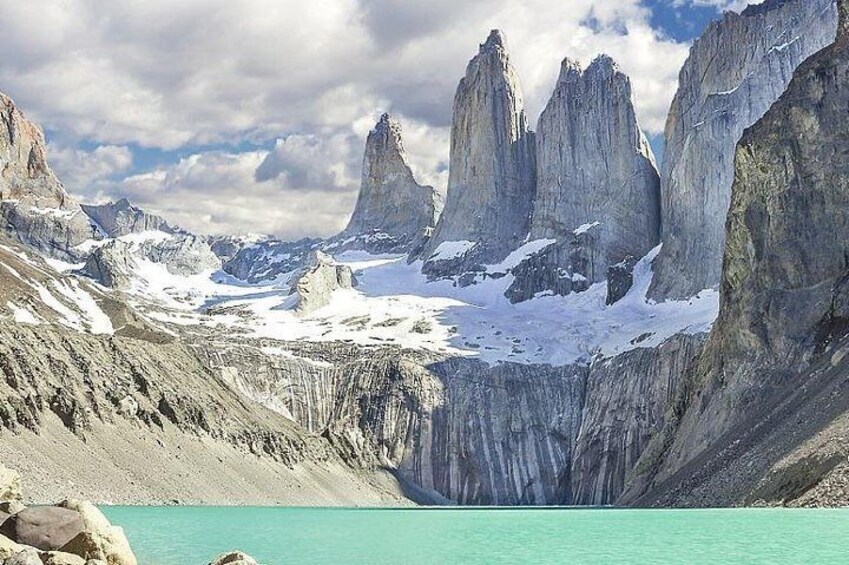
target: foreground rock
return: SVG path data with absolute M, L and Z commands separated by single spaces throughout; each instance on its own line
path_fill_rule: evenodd
M 423 255 L 426 270 L 437 277 L 445 270 L 440 268 L 441 246 L 458 242 L 469 242 L 463 253 L 467 265 L 483 262 L 497 262 L 519 246 L 527 234 L 535 190 L 534 139 L 525 114 L 518 77 L 510 62 L 503 35 L 500 31 L 494 30 L 468 65 L 465 76 L 460 82 L 454 99 L 448 190 L 444 210 Z
M 729 208 L 734 170 L 734 149 L 744 130 L 758 120 L 786 89 L 795 68 L 808 57 L 833 41 L 837 19 L 834 0 L 783 0 L 749 7 L 740 14 L 726 12 L 721 21 L 711 24 L 694 45 L 680 74 L 679 85 L 666 125 L 666 142 L 662 176 L 663 210 L 663 248 L 657 263 L 651 296 L 659 299 L 688 297 L 719 284 L 725 237 L 725 217 Z
M 89 502 L 67 500 L 57 505 L 15 509 L 13 514 L 4 517 L 0 513 L 0 558 L 5 565 L 137 565 L 137 561 L 121 528 L 112 525 L 100 511 Z M 9 477 L 12 473 L 0 465 L 0 477 Z M 10 481 L 6 480 L 5 485 L 9 485 Z
M 336 239 L 341 247 L 362 249 L 375 253 L 396 252 L 400 251 L 409 252 L 421 246 L 427 234 L 432 230 L 441 209 L 441 199 L 433 187 L 418 184 L 407 161 L 400 124 L 385 113 L 368 136 L 364 155 L 361 187 L 355 209 L 347 227 Z
M 564 59 L 556 88 L 540 118 L 536 134 L 537 193 L 531 228 L 531 239 L 572 239 L 580 226 L 594 226 L 594 262 L 583 266 L 563 253 L 561 263 L 547 266 L 552 270 L 560 269 L 579 274 L 594 283 L 604 279 L 609 266 L 617 264 L 629 257 L 643 257 L 659 243 L 660 203 L 659 179 L 650 147 L 638 124 L 633 106 L 630 80 L 609 56 L 600 56 L 584 71 L 577 62 Z
M 733 196 L 728 217 L 720 315 L 697 367 L 686 375 L 686 382 L 672 409 L 675 416 L 656 439 L 624 499 L 640 504 L 669 505 L 791 504 L 800 501 L 845 505 L 849 500 L 846 454 L 849 450 L 849 397 L 846 380 L 849 346 L 849 216 L 849 154 L 846 150 L 849 97 L 849 0 L 840 1 L 841 27 L 837 42 L 801 64 L 787 90 L 765 116 L 745 133 L 737 149 Z

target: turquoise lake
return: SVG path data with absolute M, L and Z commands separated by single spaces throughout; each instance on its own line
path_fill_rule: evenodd
M 849 510 L 730 509 L 722 510 L 520 509 L 367 509 L 217 507 L 105 507 L 104 512 L 115 523 L 124 527 L 141 565 L 205 565 L 218 554 L 238 547 L 267 565 L 290 564 L 538 564 L 553 563 L 588 564 L 840 564 L 849 563 Z

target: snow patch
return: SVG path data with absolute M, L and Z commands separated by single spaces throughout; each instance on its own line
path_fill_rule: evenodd
M 465 255 L 475 247 L 478 244 L 475 242 L 464 240 L 459 241 L 446 241 L 441 243 L 430 257 L 428 261 L 442 261 L 451 260 Z

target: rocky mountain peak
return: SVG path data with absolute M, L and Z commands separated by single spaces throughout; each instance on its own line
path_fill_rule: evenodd
M 559 285 L 563 272 L 579 276 L 582 281 L 597 282 L 607 277 L 608 268 L 631 258 L 645 256 L 659 241 L 659 179 L 650 149 L 638 124 L 633 104 L 630 80 L 609 56 L 603 55 L 595 59 L 585 70 L 569 58 L 562 63 L 560 79 L 539 121 L 536 137 L 536 167 L 537 193 L 530 233 L 532 240 L 549 239 L 558 241 L 558 246 L 547 248 L 548 258 L 532 270 L 534 280 L 516 280 L 526 296 L 547 290 L 558 293 L 574 291 L 576 285 Z M 555 289 L 549 287 L 551 281 L 557 282 Z M 543 285 L 538 281 L 550 281 Z
M 504 33 L 498 29 L 492 29 L 486 40 L 480 47 L 480 53 L 498 50 L 506 51 L 506 39 Z
M 26 199 L 30 201 L 38 201 L 41 206 L 59 207 L 64 205 L 69 197 L 47 164 L 45 147 L 46 143 L 43 133 L 39 127 L 28 120 L 9 97 L 0 92 L 0 122 L 3 126 L 0 130 L 0 163 L 3 167 L 0 177 L 0 199 Z
M 356 206 L 348 225 L 340 236 L 344 242 L 353 237 L 354 241 L 344 243 L 376 252 L 411 250 L 421 243 L 427 230 L 434 225 L 439 209 L 440 199 L 433 187 L 418 184 L 407 161 L 402 136 L 401 124 L 385 112 L 368 135 L 364 154 L 361 187 Z
M 781 0 L 767 2 L 744 10 L 741 14 L 727 13 L 721 20 L 710 25 L 693 46 L 679 76 L 679 88 L 672 103 L 665 131 L 665 151 L 662 174 L 663 224 L 663 249 L 656 263 L 656 273 L 650 293 L 656 299 L 691 297 L 705 288 L 715 287 L 719 284 L 725 236 L 725 220 L 731 198 L 735 147 L 745 129 L 753 125 L 783 93 L 798 65 L 834 40 L 838 14 L 833 0 Z
M 468 258 L 468 264 L 500 260 L 521 244 L 528 232 L 530 214 L 535 193 L 533 136 L 525 113 L 519 79 L 510 62 L 502 33 L 494 31 L 468 65 L 464 76 L 459 83 L 454 101 L 448 187 L 445 209 L 424 254 L 427 261 L 442 243 L 462 241 L 480 242 Z
M 849 36 L 849 0 L 838 0 L 838 37 L 841 39 L 845 39 L 848 34 Z
M 116 202 L 99 205 L 82 205 L 83 211 L 110 237 L 119 237 L 133 233 L 139 233 L 147 231 L 161 231 L 169 233 L 175 233 L 179 230 L 170 226 L 166 220 L 159 216 L 148 213 L 132 204 L 124 198 Z
M 31 246 L 48 255 L 64 259 L 76 259 L 75 247 L 93 235 L 91 226 L 76 200 L 69 195 L 48 165 L 46 154 L 46 142 L 42 130 L 35 124 L 29 121 L 9 97 L 0 92 L 0 228 L 17 240 Z
M 583 67 L 579 61 L 567 57 L 562 60 L 559 78 L 558 77 L 558 82 L 567 82 L 576 78 L 583 74 Z

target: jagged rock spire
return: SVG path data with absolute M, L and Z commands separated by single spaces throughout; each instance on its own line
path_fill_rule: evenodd
M 517 74 L 510 63 L 503 34 L 494 29 L 468 65 L 465 76 L 459 83 L 454 100 L 448 190 L 445 208 L 423 258 L 428 259 L 439 245 L 448 241 L 468 241 L 479 243 L 475 248 L 478 261 L 498 260 L 517 247 L 527 235 L 531 209 L 535 191 L 533 134 L 529 130 Z
M 391 245 L 400 248 L 408 248 L 423 237 L 427 229 L 435 224 L 440 204 L 439 196 L 432 187 L 418 184 L 408 163 L 403 142 L 401 124 L 385 112 L 368 136 L 364 154 L 361 187 L 356 206 L 348 225 L 342 235 L 348 237 L 378 238 L 386 245 L 386 235 L 392 240 Z
M 568 58 L 563 61 L 557 85 L 539 121 L 536 137 L 537 173 L 537 193 L 530 238 L 571 239 L 578 228 L 585 225 L 596 226 L 597 247 L 591 273 L 580 273 L 594 282 L 606 276 L 608 266 L 619 263 L 629 256 L 642 257 L 659 242 L 659 180 L 651 150 L 638 124 L 633 105 L 630 80 L 609 56 L 600 55 L 584 71 L 579 63 Z

